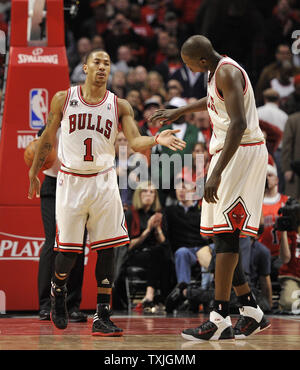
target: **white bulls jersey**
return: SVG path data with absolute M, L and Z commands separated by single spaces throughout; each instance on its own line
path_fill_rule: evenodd
M 262 132 L 259 126 L 259 122 L 253 90 L 248 76 L 244 69 L 239 64 L 229 57 L 223 57 L 218 64 L 214 74 L 208 78 L 207 95 L 207 107 L 213 130 L 213 134 L 211 138 L 209 150 L 210 154 L 214 154 L 219 150 L 223 148 L 225 139 L 230 122 L 230 119 L 225 106 L 224 100 L 216 86 L 216 74 L 218 69 L 225 64 L 235 65 L 242 73 L 245 81 L 244 96 L 244 103 L 247 126 L 241 141 L 241 144 L 255 143 L 264 140 Z
M 114 165 L 115 153 L 115 149 L 114 145 L 118 129 L 118 116 L 117 99 L 116 95 L 107 90 L 103 99 L 95 104 L 86 103 L 82 96 L 81 85 L 69 88 L 63 111 L 63 117 L 61 123 L 61 136 L 58 151 L 58 156 L 63 166 L 77 171 L 90 172 L 99 172 L 111 167 Z

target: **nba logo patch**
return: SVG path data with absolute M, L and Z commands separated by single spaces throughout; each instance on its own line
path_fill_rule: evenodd
M 46 121 L 48 113 L 48 92 L 46 89 L 42 88 L 37 88 L 35 89 L 31 89 L 30 91 L 29 104 L 29 120 L 30 128 L 35 129 L 39 129 L 43 127 L 46 123 Z

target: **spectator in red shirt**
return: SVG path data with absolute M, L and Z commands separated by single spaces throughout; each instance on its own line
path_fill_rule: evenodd
M 259 241 L 263 244 L 270 250 L 271 254 L 271 280 L 276 281 L 279 269 L 281 262 L 279 259 L 280 233 L 274 228 L 275 222 L 278 217 L 278 211 L 286 202 L 288 198 L 287 196 L 279 193 L 278 190 L 278 180 L 276 168 L 268 165 L 267 172 L 267 176 L 264 200 L 262 209 L 264 221 L 264 229 L 259 239 Z
M 173 0 L 173 2 L 175 9 L 180 11 L 181 14 L 180 21 L 192 26 L 195 21 L 196 15 L 199 8 L 203 0 L 194 0 L 190 2 L 189 1 L 188 7 L 186 1 L 187 0 Z
M 300 294 L 300 240 L 299 229 L 298 233 L 294 232 L 289 232 L 283 231 L 280 246 L 280 257 L 283 263 L 283 264 L 280 268 L 278 278 L 280 282 L 281 288 L 279 303 L 281 310 L 288 313 L 299 314 L 300 312 L 299 298 Z
M 154 37 L 154 32 L 152 28 L 142 16 L 140 4 L 131 4 L 130 9 L 129 19 L 132 21 L 132 26 L 135 32 L 140 35 L 144 37 L 150 38 Z

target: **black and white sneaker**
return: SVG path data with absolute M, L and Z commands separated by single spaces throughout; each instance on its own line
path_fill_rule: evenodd
M 212 341 L 221 340 L 234 340 L 234 334 L 231 322 L 230 315 L 225 318 L 221 315 L 215 311 L 211 311 L 210 314 L 209 320 L 205 322 L 197 328 L 185 329 L 181 334 L 184 339 L 194 341 L 205 341 L 214 340 Z
M 256 308 L 249 306 L 244 306 L 239 309 L 240 313 L 240 317 L 237 322 L 234 328 L 234 334 L 236 339 L 243 339 L 247 337 L 258 333 L 270 327 L 271 325 L 270 323 L 264 315 L 263 311 L 262 311 L 258 305 Z
M 55 326 L 59 329 L 64 329 L 67 327 L 68 323 L 68 313 L 66 304 L 67 290 L 66 286 L 57 286 L 55 283 L 51 282 L 51 292 L 50 296 L 51 302 L 51 308 L 50 315 L 51 319 Z
M 107 337 L 114 336 L 114 337 L 123 335 L 123 329 L 119 328 L 110 320 L 111 312 L 109 306 L 110 305 L 99 304 L 98 303 L 96 312 L 93 319 L 92 334 L 94 336 L 102 336 Z

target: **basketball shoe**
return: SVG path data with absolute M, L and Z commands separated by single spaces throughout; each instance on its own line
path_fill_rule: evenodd
M 67 289 L 65 285 L 61 286 L 56 285 L 54 282 L 51 282 L 51 292 L 50 296 L 51 300 L 51 309 L 50 314 L 52 321 L 57 328 L 60 329 L 64 329 L 67 327 L 68 323 L 68 313 L 66 303 Z
M 244 306 L 239 309 L 240 313 L 240 317 L 234 327 L 234 334 L 236 339 L 243 339 L 251 335 L 256 334 L 270 327 L 270 323 L 264 315 L 262 311 L 259 306 L 255 308 L 251 306 Z
M 185 329 L 181 334 L 184 339 L 195 341 L 199 341 L 220 340 L 234 340 L 234 334 L 231 322 L 230 315 L 225 318 L 221 315 L 215 311 L 211 311 L 210 314 L 209 320 L 205 322 L 196 328 Z
M 111 313 L 109 305 L 103 304 L 97 304 L 97 309 L 93 319 L 92 334 L 94 336 L 121 336 L 123 335 L 123 331 L 122 329 L 117 327 L 110 319 Z

